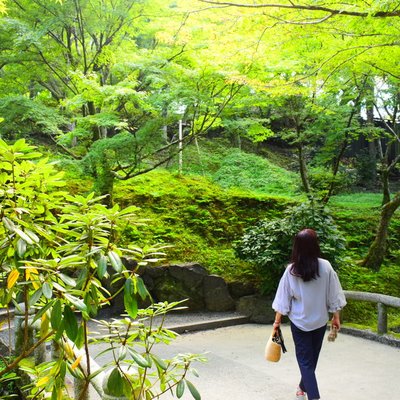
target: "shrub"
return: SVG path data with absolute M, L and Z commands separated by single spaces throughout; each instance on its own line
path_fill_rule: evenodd
M 246 231 L 240 242 L 237 243 L 236 250 L 239 257 L 247 261 L 252 263 L 261 275 L 262 285 L 262 291 L 267 294 L 272 293 L 276 288 L 284 267 L 288 260 L 292 243 L 292 239 L 297 232 L 307 227 L 312 228 L 317 231 L 320 241 L 320 245 L 323 257 L 328 258 L 335 268 L 338 264 L 344 248 L 345 240 L 339 232 L 328 211 L 321 206 L 310 203 L 304 203 L 298 206 L 288 209 L 282 219 L 267 220 L 267 219 L 261 221 L 254 227 Z
M 162 255 L 160 248 L 143 250 L 130 243 L 123 248 L 119 247 L 121 233 L 125 226 L 137 224 L 136 207 L 121 208 L 117 205 L 108 209 L 92 193 L 87 196 L 73 196 L 66 193 L 62 176 L 36 149 L 21 139 L 10 146 L 0 138 L 0 204 L 2 217 L 0 223 L 0 307 L 8 309 L 13 306 L 22 314 L 23 324 L 15 325 L 15 344 L 11 339 L 10 330 L 8 348 L 15 346 L 15 359 L 2 358 L 3 364 L 0 368 L 0 390 L 20 381 L 11 381 L 19 374 L 29 377 L 29 382 L 20 388 L 25 398 L 46 399 L 68 399 L 65 381 L 67 371 L 83 383 L 77 398 L 83 398 L 97 373 L 111 368 L 107 389 L 108 394 L 136 399 L 157 399 L 173 389 L 181 394 L 186 387 L 197 396 L 197 391 L 186 377 L 192 361 L 200 358 L 195 355 L 178 356 L 172 360 L 163 360 L 151 352 L 155 343 L 168 343 L 176 336 L 161 325 L 155 326 L 151 321 L 149 329 L 136 321 L 161 316 L 179 304 L 158 303 L 143 310 L 138 310 L 138 300 L 144 301 L 149 295 L 143 281 L 137 273 L 139 266 L 156 261 Z M 128 315 L 107 324 L 112 335 L 98 338 L 110 346 L 107 350 L 114 355 L 95 372 L 81 364 L 81 359 L 90 360 L 93 349 L 89 344 L 88 320 L 94 321 L 100 310 L 119 294 L 123 293 L 124 312 Z M 53 341 L 58 349 L 58 356 L 53 360 L 47 360 L 44 354 L 35 351 Z M 136 263 L 124 265 L 122 256 L 132 258 Z M 138 373 L 129 376 L 125 372 L 127 366 Z M 102 282 L 111 279 L 111 288 L 104 288 Z M 33 329 L 38 329 L 38 335 L 33 335 Z M 33 353 L 36 361 L 30 361 Z

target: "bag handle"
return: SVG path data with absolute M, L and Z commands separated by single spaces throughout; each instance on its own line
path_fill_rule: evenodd
M 280 345 L 282 349 L 282 352 L 285 353 L 287 352 L 286 345 L 285 347 L 283 336 L 280 327 L 278 327 L 275 331 L 274 335 L 272 340 L 276 343 Z

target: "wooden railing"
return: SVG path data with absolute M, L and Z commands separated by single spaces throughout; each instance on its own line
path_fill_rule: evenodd
M 400 308 L 400 298 L 395 297 L 381 294 L 365 292 L 351 291 L 344 291 L 347 300 L 348 299 L 362 301 L 372 302 L 377 304 L 378 317 L 377 326 L 377 330 L 378 334 L 383 334 L 387 333 L 387 306 L 393 307 Z

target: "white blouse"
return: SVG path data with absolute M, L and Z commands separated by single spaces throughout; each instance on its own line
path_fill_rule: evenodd
M 290 320 L 295 326 L 304 331 L 309 331 L 317 329 L 325 325 L 329 318 L 329 312 L 333 313 L 342 309 L 346 304 L 346 300 L 339 279 L 328 260 L 319 258 L 319 278 L 306 282 L 290 273 L 291 263 L 286 269 L 280 281 L 272 307 L 275 311 L 288 316 Z

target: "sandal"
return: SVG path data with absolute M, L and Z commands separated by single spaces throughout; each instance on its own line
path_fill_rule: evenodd
M 298 387 L 296 393 L 296 400 L 306 400 L 306 394 L 303 390 Z

